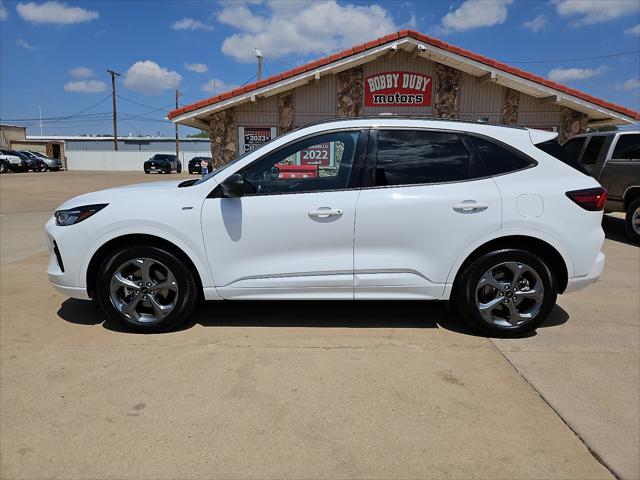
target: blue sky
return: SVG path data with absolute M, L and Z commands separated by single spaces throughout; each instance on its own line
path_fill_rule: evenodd
M 173 127 L 162 119 L 173 103 L 176 87 L 183 93 L 179 103 L 188 104 L 219 92 L 247 82 L 257 73 L 253 48 L 260 47 L 266 59 L 265 76 L 402 28 L 415 29 L 468 49 L 552 79 L 621 105 L 640 111 L 640 53 L 585 60 L 580 59 L 640 50 L 640 2 L 636 0 L 551 0 L 381 1 L 377 2 L 333 1 L 308 3 L 295 1 L 82 1 L 4 1 L 0 2 L 0 121 L 29 125 L 29 134 L 39 134 L 38 109 L 42 110 L 45 134 L 111 134 L 110 68 L 124 74 L 118 80 L 118 109 L 121 114 L 119 134 L 171 134 Z M 183 126 L 183 134 L 196 132 Z M 559 62 L 526 63 L 554 60 Z

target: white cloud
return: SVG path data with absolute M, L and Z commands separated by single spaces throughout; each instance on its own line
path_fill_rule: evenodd
M 211 94 L 218 94 L 233 90 L 239 86 L 235 84 L 231 84 L 217 78 L 213 78 L 201 86 L 201 91 Z
M 27 50 L 33 51 L 38 49 L 40 48 L 29 43 L 21 38 L 18 38 L 15 43 L 19 46 Z
M 640 24 L 635 25 L 635 26 L 625 30 L 624 33 L 630 35 L 640 35 Z
M 72 68 L 69 72 L 70 76 L 77 79 L 85 79 L 94 76 L 94 73 L 92 69 L 85 67 L 80 66 L 78 67 Z
M 174 71 L 161 67 L 156 63 L 150 60 L 135 62 L 127 71 L 124 76 L 123 84 L 130 89 L 145 94 L 158 94 L 164 91 L 177 88 L 182 79 L 181 75 Z
M 34 23 L 50 23 L 64 25 L 87 22 L 99 18 L 99 12 L 90 10 L 79 7 L 73 7 L 61 2 L 53 1 L 48 1 L 40 4 L 34 2 L 24 3 L 19 3 L 16 7 L 18 14 L 25 20 Z
M 640 90 L 640 79 L 636 78 L 632 78 L 620 84 L 617 84 L 616 87 L 617 90 L 623 90 L 627 91 Z
M 554 0 L 556 10 L 561 16 L 568 17 L 578 17 L 571 23 L 576 26 L 589 25 L 609 21 L 619 17 L 627 15 L 640 10 L 640 3 L 635 0 Z
M 186 63 L 185 62 L 184 67 L 186 70 L 198 73 L 204 73 L 208 71 L 208 67 L 206 64 L 198 63 Z
M 8 17 L 8 12 L 4 5 L 2 1 L 0 1 L 0 21 L 6 20 Z
M 209 26 L 198 20 L 191 18 L 184 18 L 179 20 L 172 24 L 172 29 L 177 30 L 196 30 L 200 29 L 205 30 L 213 30 L 213 27 Z
M 551 70 L 548 75 L 548 78 L 553 81 L 564 82 L 575 80 L 582 80 L 603 74 L 607 71 L 607 67 L 601 66 L 595 69 L 587 68 L 583 69 L 579 68 L 556 68 Z
M 254 48 L 258 47 L 267 58 L 276 58 L 291 54 L 306 55 L 328 53 L 391 33 L 398 29 L 388 11 L 376 4 L 366 5 L 339 4 L 334 0 L 328 0 L 309 3 L 273 0 L 267 3 L 266 8 L 262 8 L 260 14 L 252 13 L 248 6 L 235 3 L 225 3 L 218 16 L 219 21 L 241 31 L 228 37 L 222 43 L 222 52 L 241 61 L 250 62 L 255 60 Z M 242 8 L 246 12 L 244 17 L 238 16 Z
M 443 32 L 459 32 L 484 27 L 490 27 L 504 23 L 507 18 L 507 5 L 511 4 L 514 0 L 466 0 L 455 10 L 442 17 L 441 28 Z
M 546 24 L 546 19 L 544 15 L 539 15 L 528 21 L 524 22 L 523 26 L 528 29 L 535 33 L 542 29 Z
M 96 93 L 103 92 L 107 90 L 107 85 L 105 82 L 96 80 L 83 80 L 81 81 L 69 82 L 64 85 L 64 90 L 69 92 L 80 93 Z

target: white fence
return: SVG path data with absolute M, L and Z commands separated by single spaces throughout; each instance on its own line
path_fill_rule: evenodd
M 175 154 L 175 151 L 158 152 L 130 151 L 66 151 L 67 166 L 67 170 L 91 170 L 114 171 L 143 171 L 143 165 L 145 161 L 157 153 Z M 209 152 L 180 152 L 179 157 L 182 163 L 183 170 L 187 169 L 188 161 L 195 156 L 210 156 Z

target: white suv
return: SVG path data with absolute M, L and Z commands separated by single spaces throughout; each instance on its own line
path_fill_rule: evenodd
M 554 133 L 473 123 L 381 117 L 332 121 L 308 126 L 279 137 L 199 180 L 173 181 L 116 188 L 78 196 L 61 205 L 46 225 L 52 255 L 48 270 L 50 281 L 62 292 L 75 298 L 96 299 L 109 318 L 137 332 L 170 330 L 187 319 L 201 300 L 265 299 L 450 300 L 468 323 L 490 335 L 511 335 L 536 328 L 550 312 L 558 295 L 595 283 L 604 268 L 602 217 L 606 191 L 594 180 L 535 147 L 555 137 Z

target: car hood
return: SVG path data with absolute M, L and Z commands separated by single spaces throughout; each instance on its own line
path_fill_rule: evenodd
M 183 179 L 174 181 L 166 181 L 137 184 L 107 189 L 84 194 L 71 198 L 58 207 L 57 210 L 67 209 L 87 205 L 106 203 L 127 202 L 140 199 L 148 202 L 152 197 L 157 196 L 178 195 L 179 191 L 178 185 L 186 180 Z

